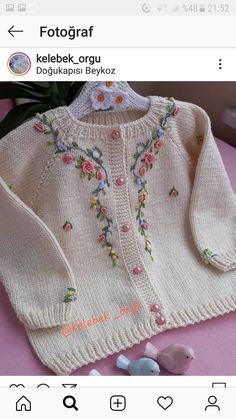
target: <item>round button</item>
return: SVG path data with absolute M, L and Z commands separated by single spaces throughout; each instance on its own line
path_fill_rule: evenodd
M 159 325 L 163 325 L 165 323 L 165 319 L 164 316 L 158 316 L 155 321 L 157 321 L 155 322 Z
M 153 304 L 151 307 L 151 311 L 156 313 L 160 312 L 160 308 L 157 304 Z
M 121 229 L 123 231 L 121 232 L 128 233 L 129 232 L 131 227 L 130 226 L 129 224 L 124 224 Z
M 117 140 L 121 139 L 120 138 L 120 132 L 118 130 L 114 130 L 112 133 L 112 139 Z
M 133 273 L 134 275 L 138 275 L 142 273 L 142 267 L 138 265 L 139 266 L 134 267 L 133 269 Z
M 125 183 L 125 179 L 121 176 L 119 176 L 116 180 L 116 182 L 117 186 L 121 186 Z

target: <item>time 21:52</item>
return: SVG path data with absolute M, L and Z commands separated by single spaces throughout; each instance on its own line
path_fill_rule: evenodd
M 210 13 L 228 13 L 230 12 L 230 8 L 229 4 L 208 4 L 207 7 L 207 12 Z

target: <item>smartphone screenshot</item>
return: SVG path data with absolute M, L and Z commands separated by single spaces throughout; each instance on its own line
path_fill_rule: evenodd
M 95 415 L 106 418 L 142 418 L 147 415 L 163 418 L 233 418 L 236 383 L 236 74 L 235 36 L 236 7 L 233 1 L 197 2 L 120 1 L 116 2 L 86 0 L 63 2 L 30 1 L 0 2 L 0 357 L 0 418 L 40 418 L 46 416 L 90 418 Z

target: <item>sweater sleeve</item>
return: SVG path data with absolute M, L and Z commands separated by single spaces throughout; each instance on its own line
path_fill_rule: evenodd
M 193 119 L 189 126 L 193 127 L 194 131 L 191 135 L 191 140 L 189 140 L 189 134 L 190 128 L 187 127 L 182 137 L 186 147 L 188 156 L 191 158 L 195 171 L 193 187 L 191 195 L 190 208 L 189 216 L 193 237 L 196 245 L 204 263 L 212 265 L 222 271 L 228 271 L 236 268 L 236 197 L 233 191 L 222 160 L 214 139 L 211 129 L 211 124 L 208 115 L 200 108 L 196 106 L 190 110 L 190 122 L 192 117 Z M 188 145 L 185 135 L 188 131 Z
M 18 317 L 26 326 L 32 329 L 52 327 L 67 323 L 70 318 L 71 304 L 63 301 L 69 287 L 74 287 L 74 279 L 72 270 L 59 244 L 54 235 L 30 207 L 36 196 L 40 185 L 53 157 L 53 148 L 48 146 L 45 138 L 34 130 L 34 124 L 31 120 L 12 132 L 0 141 L 0 279 L 3 283 Z M 51 140 L 48 135 L 46 140 Z

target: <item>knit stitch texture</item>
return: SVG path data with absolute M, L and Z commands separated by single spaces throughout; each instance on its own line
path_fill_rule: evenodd
M 32 345 L 42 362 L 57 374 L 67 374 L 84 365 L 129 347 L 165 330 L 183 326 L 218 316 L 236 309 L 236 200 L 213 137 L 209 118 L 203 110 L 195 105 L 152 96 L 148 113 L 136 110 L 95 112 L 78 121 L 66 107 L 57 108 L 28 121 L 5 137 L 0 144 L 0 276 L 16 313 L 25 326 Z

